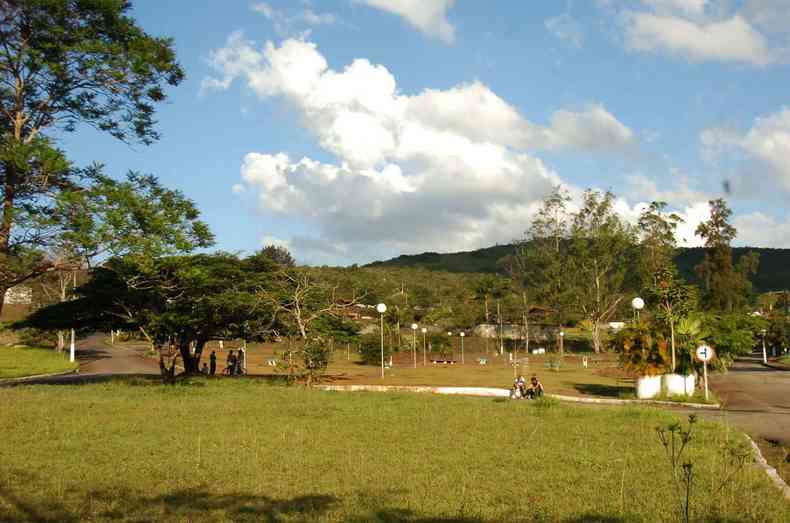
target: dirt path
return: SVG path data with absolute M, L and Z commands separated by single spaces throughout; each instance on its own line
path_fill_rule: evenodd
M 790 447 L 790 372 L 763 367 L 758 357 L 740 358 L 728 373 L 714 376 L 711 380 L 711 385 L 723 403 L 725 410 L 714 413 L 706 413 L 706 417 L 716 417 L 736 425 L 755 438 L 776 442 L 785 447 Z

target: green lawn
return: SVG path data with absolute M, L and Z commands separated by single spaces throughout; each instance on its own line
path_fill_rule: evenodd
M 413 368 L 413 355 L 410 350 L 393 353 L 394 367 L 386 370 L 385 379 L 381 378 L 379 365 L 363 365 L 352 347 L 348 353 L 345 345 L 337 345 L 328 369 L 327 380 L 337 384 L 360 384 L 420 386 L 457 386 L 509 388 L 513 384 L 514 370 L 507 353 L 501 357 L 494 352 L 495 340 L 491 340 L 487 351 L 482 340 L 475 338 L 468 339 L 465 345 L 465 364 L 461 366 L 459 340 L 454 339 L 454 351 L 446 356 L 426 352 L 427 365 L 423 366 L 422 346 L 419 340 L 417 347 L 417 367 Z M 582 364 L 582 355 L 568 353 L 557 370 L 547 367 L 548 363 L 557 355 L 529 355 L 527 365 L 519 365 L 517 372 L 527 377 L 537 373 L 549 393 L 605 397 L 635 397 L 634 380 L 624 376 L 617 364 L 617 356 L 613 354 L 586 355 L 590 360 L 586 369 Z M 279 359 L 286 347 L 286 343 L 249 343 L 248 348 L 248 374 L 262 376 L 277 374 L 277 369 L 266 364 L 269 359 Z M 208 354 L 213 350 L 217 351 L 219 373 L 224 367 L 229 349 L 238 349 L 242 342 L 236 341 L 224 343 L 224 351 L 219 351 L 217 341 L 211 341 L 205 349 L 203 361 L 208 361 Z M 454 359 L 457 363 L 453 365 L 434 365 L 430 363 L 431 359 Z M 517 356 L 520 361 L 527 355 L 520 349 Z M 487 359 L 487 365 L 479 365 L 479 358 Z M 140 342 L 128 342 L 125 346 L 140 345 Z
M 205 380 L 169 387 L 139 380 L 87 385 L 27 386 L 0 390 L 0 521 L 390 521 L 677 521 L 668 468 L 654 428 L 676 419 L 672 414 L 650 408 L 596 408 L 544 403 L 409 394 L 337 393 L 267 385 L 263 380 Z M 723 521 L 789 521 L 790 507 L 759 469 L 748 467 L 735 482 L 712 495 L 729 471 L 720 451 L 725 442 L 741 436 L 718 425 L 700 422 L 688 456 L 694 463 L 693 518 Z
M 68 353 L 58 353 L 50 349 L 23 347 L 12 347 L 0 346 L 0 379 L 64 372 L 75 369 L 77 364 L 68 362 Z

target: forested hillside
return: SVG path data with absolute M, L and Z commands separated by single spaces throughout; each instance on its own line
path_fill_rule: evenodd
M 497 245 L 473 251 L 450 253 L 438 253 L 430 252 L 414 255 L 403 255 L 389 260 L 373 262 L 369 267 L 417 267 L 438 271 L 504 273 L 503 260 L 514 251 L 513 245 Z M 741 247 L 732 249 L 736 260 L 746 252 L 753 251 L 760 253 L 760 262 L 758 272 L 752 279 L 755 292 L 761 292 L 790 289 L 790 249 L 754 248 Z M 687 248 L 679 250 L 676 262 L 681 274 L 690 282 L 698 282 L 693 268 L 704 258 L 704 248 Z

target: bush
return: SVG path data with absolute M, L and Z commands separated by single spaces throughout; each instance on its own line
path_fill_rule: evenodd
M 316 336 L 308 338 L 299 348 L 293 346 L 282 354 L 278 367 L 279 371 L 285 373 L 289 384 L 302 379 L 308 387 L 319 382 L 325 373 L 331 360 L 332 352 L 331 344 L 324 338 Z
M 753 317 L 740 313 L 738 314 L 708 315 L 703 318 L 704 330 L 709 334 L 706 339 L 716 352 L 716 359 L 712 362 L 715 369 L 724 370 L 732 364 L 738 355 L 748 355 L 759 344 L 759 334 L 766 324 L 764 319 L 757 317 Z
M 619 353 L 621 367 L 627 371 L 640 375 L 654 376 L 665 372 L 669 362 L 669 341 L 665 339 L 662 333 L 656 331 L 651 324 L 644 322 L 631 324 L 618 331 L 610 341 L 610 348 Z
M 301 351 L 303 367 L 303 373 L 306 384 L 308 386 L 318 383 L 325 373 L 328 366 L 331 360 L 332 353 L 331 346 L 325 339 L 318 337 L 308 338 Z
M 446 334 L 440 333 L 436 333 L 438 334 L 433 334 L 429 337 L 428 341 L 432 352 L 438 352 L 440 356 L 445 357 L 450 354 L 452 349 L 450 339 Z
M 360 341 L 360 355 L 363 362 L 368 365 L 381 365 L 381 339 L 379 334 L 370 334 L 362 337 Z M 385 361 L 389 359 L 391 353 L 389 345 L 385 342 L 384 347 L 384 357 Z

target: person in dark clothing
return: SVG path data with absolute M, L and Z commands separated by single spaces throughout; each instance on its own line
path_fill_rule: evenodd
M 244 375 L 244 370 L 245 364 L 246 352 L 244 348 L 242 348 L 237 352 L 236 365 L 236 375 Z
M 237 361 L 236 355 L 235 355 L 233 350 L 231 350 L 228 355 L 227 360 L 227 366 L 225 370 L 225 373 L 231 376 L 235 374 L 236 365 Z
M 539 380 L 536 375 L 533 375 L 530 380 L 530 384 L 527 389 L 527 394 L 530 399 L 539 398 L 543 396 L 544 388 L 543 384 Z
M 210 368 L 209 373 L 212 377 L 213 376 L 215 375 L 217 362 L 217 357 L 215 351 L 212 351 L 210 355 Z

